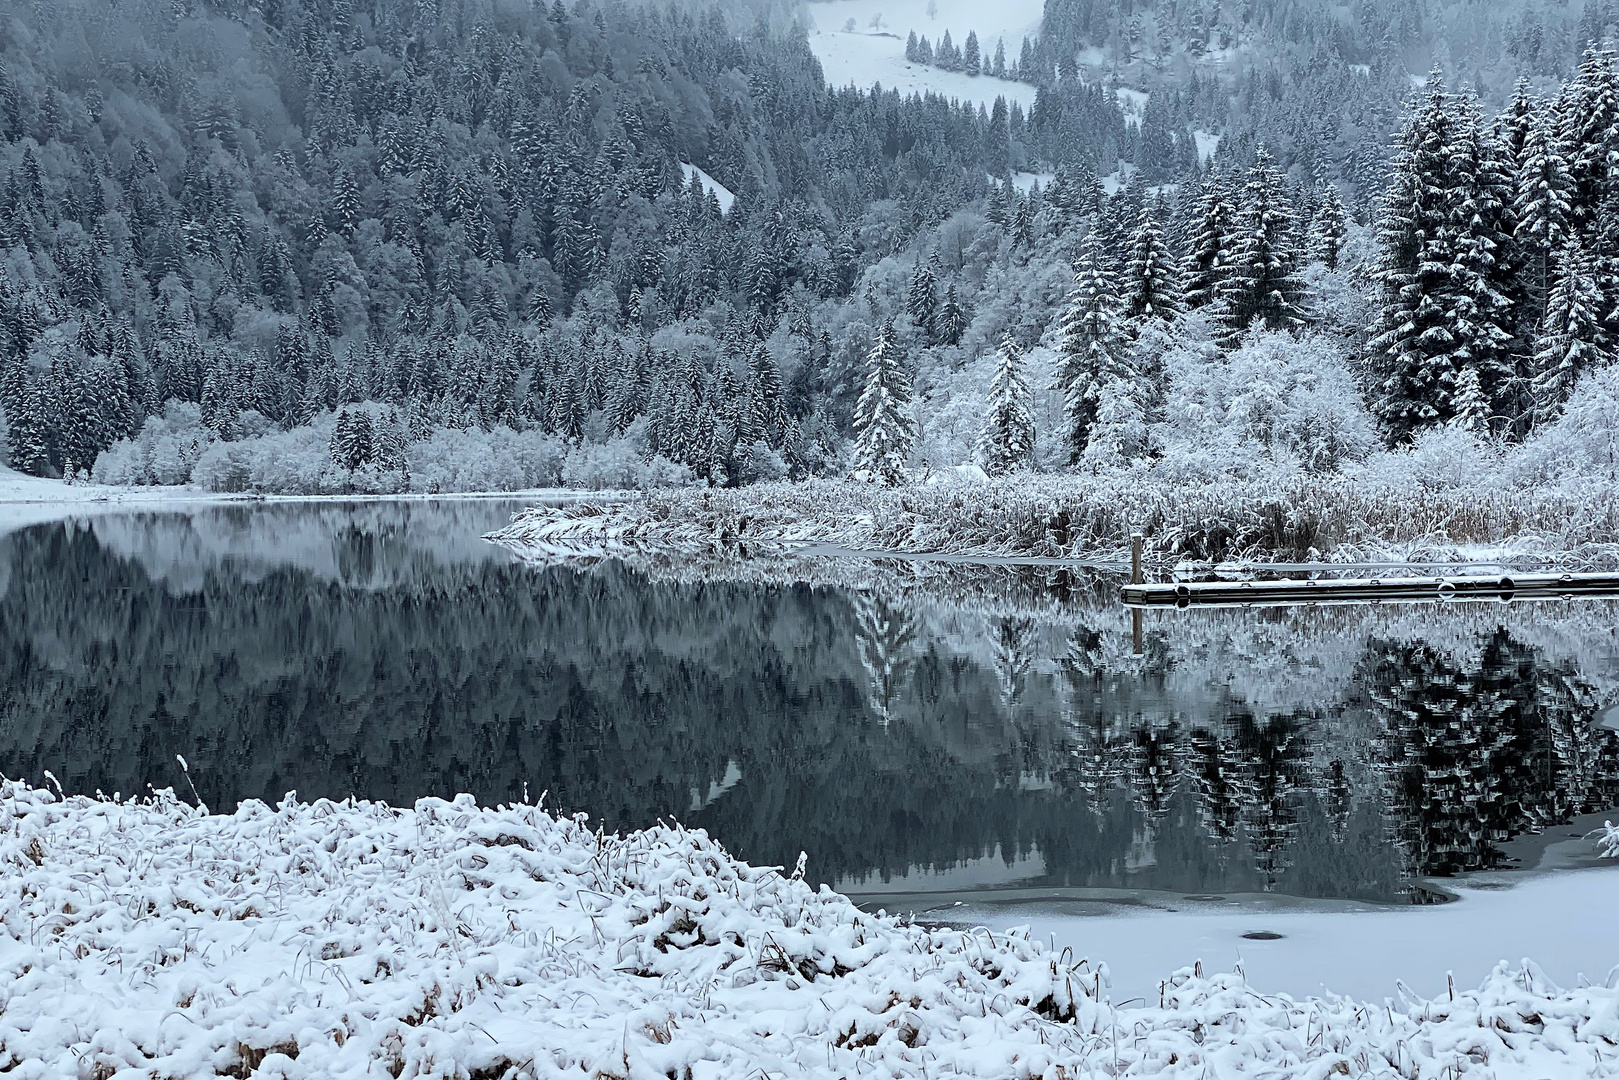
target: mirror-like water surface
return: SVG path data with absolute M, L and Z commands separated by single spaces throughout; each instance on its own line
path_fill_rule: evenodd
M 357 796 L 399 802 L 466 791 L 491 802 L 548 792 L 548 805 L 625 829 L 670 816 L 710 830 L 746 860 L 790 865 L 805 850 L 811 877 L 870 894 L 1020 885 L 1404 899 L 1419 876 L 1509 866 L 1508 840 L 1619 803 L 1619 734 L 1604 725 L 1619 694 L 1614 604 L 1477 605 L 1461 608 L 1152 613 L 1142 657 L 1132 655 L 1128 614 L 1114 603 L 1114 584 L 1054 571 L 842 566 L 827 585 L 681 579 L 621 565 L 531 567 L 477 538 L 509 517 L 513 503 L 290 505 L 109 516 L 24 528 L 0 537 L 0 772 L 38 780 L 49 769 L 68 791 L 143 793 L 149 783 L 189 792 L 177 753 L 204 801 Z

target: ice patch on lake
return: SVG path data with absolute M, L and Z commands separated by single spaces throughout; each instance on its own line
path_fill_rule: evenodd
M 735 195 L 727 188 L 699 167 L 689 163 L 681 163 L 680 167 L 688 185 L 694 175 L 698 177 L 704 189 L 714 195 L 722 213 L 728 213 L 735 201 Z

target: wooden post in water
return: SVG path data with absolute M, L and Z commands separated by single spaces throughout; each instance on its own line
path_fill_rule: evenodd
M 1131 535 L 1131 583 L 1137 585 L 1144 584 L 1143 561 L 1143 552 L 1144 540 L 1141 532 L 1137 531 Z M 1135 607 L 1132 611 L 1132 632 L 1133 654 L 1138 657 L 1144 655 L 1143 626 L 1143 611 Z

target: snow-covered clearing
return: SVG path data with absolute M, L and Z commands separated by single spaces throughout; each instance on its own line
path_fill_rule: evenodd
M 1149 93 L 1125 87 L 1116 87 L 1115 93 L 1127 124 L 1139 126 L 1143 120 L 1150 97 Z
M 1199 161 L 1203 163 L 1210 161 L 1218 149 L 1222 136 L 1197 130 L 1193 132 Z
M 735 194 L 698 166 L 688 163 L 681 163 L 680 167 L 688 185 L 694 175 L 698 177 L 705 191 L 714 194 L 722 214 L 728 213 L 735 201 Z
M 998 96 L 1021 103 L 1026 110 L 1034 103 L 1035 86 L 981 75 L 976 77 L 906 60 L 905 39 L 912 30 L 936 43 L 948 28 L 957 47 L 964 43 L 969 31 L 977 33 L 985 62 L 993 57 L 997 40 L 1003 40 L 1009 62 L 1016 62 L 1024 35 L 1038 34 L 1043 5 L 1037 0 L 1018 0 L 990 7 L 962 0 L 933 0 L 934 15 L 928 15 L 929 0 L 833 0 L 808 4 L 811 21 L 809 41 L 830 86 L 868 89 L 875 83 L 907 94 L 931 92 L 989 107 Z M 855 21 L 853 33 L 844 30 L 851 18 Z
M 1013 174 L 1011 179 L 1014 187 L 1024 194 L 1029 194 L 1037 183 L 1043 189 L 1048 188 L 1055 178 L 1055 173 L 1038 173 L 1022 171 Z
M 1494 971 L 1481 987 L 1389 1008 L 1262 994 L 1241 976 L 1179 973 L 1140 1005 L 1114 1008 L 1105 969 L 1082 957 L 1033 940 L 985 931 L 930 930 L 858 911 L 846 898 L 775 870 L 737 863 L 703 833 L 667 826 L 619 837 L 525 806 L 478 808 L 468 796 L 398 810 L 372 803 L 245 804 L 233 815 L 209 815 L 163 792 L 141 803 L 66 799 L 8 781 L 0 790 L 0 854 L 10 886 L 0 900 L 0 1067 L 17 1077 L 554 1077 L 717 1080 L 722 1077 L 1071 1077 L 1592 1076 L 1602 1071 L 1619 1040 L 1619 991 L 1604 985 L 1559 989 L 1534 969 Z
M 973 0 L 832 0 L 807 4 L 812 21 L 811 44 L 825 65 L 826 59 L 815 41 L 817 29 L 824 34 L 842 30 L 850 18 L 854 19 L 858 33 L 880 32 L 896 36 L 900 58 L 907 35 L 911 30 L 937 44 L 947 29 L 958 47 L 964 44 L 969 32 L 977 33 L 985 61 L 993 57 L 997 41 L 1003 41 L 1009 63 L 1017 60 L 1023 37 L 1038 35 L 1043 12 L 1043 0 L 1016 0 L 990 5 Z M 873 20 L 879 18 L 880 25 L 873 27 Z M 1033 88 L 1027 87 L 1032 100 Z

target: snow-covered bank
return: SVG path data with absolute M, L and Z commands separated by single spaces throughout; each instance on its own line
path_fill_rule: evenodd
M 543 553 L 547 545 L 596 546 L 608 551 L 658 546 L 704 548 L 727 543 L 816 542 L 876 551 L 1116 560 L 1126 556 L 1132 531 L 1142 529 L 1150 552 L 1166 560 L 1317 559 L 1345 562 L 1533 558 L 1605 566 L 1619 550 L 1619 494 L 1610 486 L 1503 493 L 1484 487 L 1429 488 L 1419 483 L 1334 476 L 1176 485 L 1131 471 L 1084 476 L 1021 475 L 976 485 L 929 485 L 894 488 L 824 481 L 756 486 L 738 490 L 675 489 L 606 506 L 585 502 L 565 508 L 535 508 L 490 537 L 518 549 Z
M 1347 1000 L 1262 996 L 1238 977 L 1178 973 L 1143 1007 L 1112 1008 L 1105 968 L 1011 935 L 923 929 L 857 911 L 846 898 L 775 870 L 741 865 L 702 833 L 667 826 L 618 838 L 528 806 L 479 808 L 469 799 L 420 801 L 410 811 L 363 803 L 246 804 L 231 816 L 196 811 L 165 792 L 140 803 L 66 799 L 8 781 L 0 791 L 0 857 L 11 885 L 0 899 L 0 1066 L 16 1077 L 360 1076 L 709 1078 L 766 1075 L 1068 1077 L 1094 1074 L 1169 1077 L 1388 1075 L 1584 1076 L 1597 1074 L 1619 1046 L 1619 990 L 1603 986 L 1558 989 L 1531 971 L 1497 970 L 1481 988 L 1397 1009 L 1365 1008 Z

